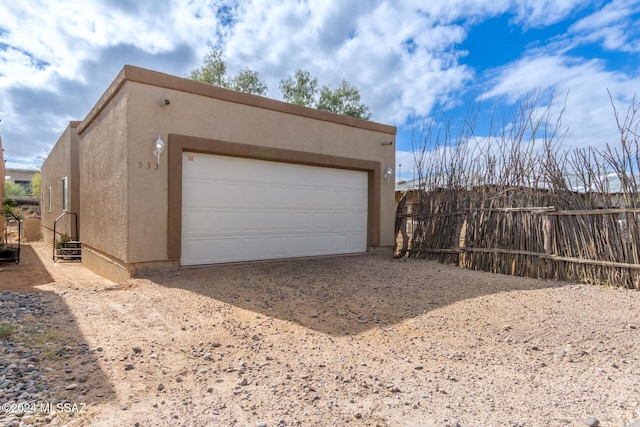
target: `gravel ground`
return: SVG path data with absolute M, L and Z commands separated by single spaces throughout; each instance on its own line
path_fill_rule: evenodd
M 80 411 L 56 411 L 27 421 L 53 425 L 155 426 L 159 425 L 318 426 L 350 425 L 357 426 L 638 426 L 640 390 L 640 292 L 576 284 L 541 281 L 469 271 L 431 262 L 394 259 L 388 256 L 375 255 L 207 267 L 152 274 L 117 285 L 99 278 L 78 265 L 50 264 L 45 247 L 34 246 L 42 270 L 35 286 L 20 282 L 20 266 L 0 266 L 0 284 L 12 282 L 12 293 L 2 294 L 0 309 L 8 307 L 6 296 L 34 290 L 43 308 L 24 319 L 2 314 L 0 321 L 16 324 L 19 331 L 2 341 L 0 381 L 7 370 L 9 345 L 25 350 L 25 333 L 48 337 L 31 342 L 32 365 L 42 377 L 40 399 L 86 406 Z M 4 402 L 12 391 L 0 382 L 0 401 Z

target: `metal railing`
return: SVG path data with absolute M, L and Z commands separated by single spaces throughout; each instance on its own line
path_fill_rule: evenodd
M 53 229 L 53 261 L 56 262 L 58 258 L 69 260 L 81 260 L 82 254 L 82 250 L 81 243 L 79 239 L 78 224 L 78 215 L 74 212 L 64 211 L 55 219 Z M 73 215 L 75 220 L 75 239 L 65 240 L 62 247 L 58 247 L 59 243 L 57 238 L 58 234 L 63 235 L 56 230 L 58 221 L 62 219 L 66 215 Z
M 0 215 L 6 217 L 6 225 L 4 231 L 5 234 L 0 242 L 4 240 L 4 243 L 0 249 L 0 261 L 13 261 L 18 264 L 20 260 L 20 254 L 22 234 L 22 222 L 20 218 L 12 212 L 8 210 L 0 211 Z M 13 221 L 17 224 L 18 232 L 17 243 L 17 247 L 10 245 L 8 237 L 9 224 Z

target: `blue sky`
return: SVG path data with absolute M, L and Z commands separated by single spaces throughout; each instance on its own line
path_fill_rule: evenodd
M 308 70 L 323 84 L 336 86 L 343 78 L 361 88 L 362 100 L 370 106 L 373 120 L 398 126 L 397 163 L 402 165 L 402 178 L 412 177 L 413 160 L 410 123 L 460 118 L 469 103 L 482 100 L 483 112 L 498 105 L 507 110 L 537 91 L 554 99 L 552 109 L 558 113 L 566 96 L 563 125 L 567 130 L 564 147 L 603 147 L 605 143 L 615 143 L 618 136 L 608 91 L 619 109 L 626 112 L 640 86 L 640 0 L 585 1 L 581 0 L 432 0 L 428 1 L 324 0 L 168 0 L 159 8 L 157 2 L 141 0 L 67 1 L 34 0 L 27 2 L 0 2 L 0 130 L 8 166 L 39 166 L 70 120 L 82 120 L 125 63 L 183 76 L 198 66 L 210 46 L 223 46 L 230 75 L 245 67 L 258 71 L 269 87 L 268 97 L 279 98 L 278 82 L 298 69 Z M 480 124 L 476 132 L 482 134 L 487 124 Z

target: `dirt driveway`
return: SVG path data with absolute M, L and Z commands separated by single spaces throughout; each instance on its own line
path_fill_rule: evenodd
M 37 321 L 56 329 L 68 350 L 64 357 L 43 359 L 53 391 L 72 401 L 85 401 L 88 409 L 81 416 L 64 419 L 69 425 L 302 426 L 585 426 L 588 418 L 596 417 L 602 426 L 619 426 L 631 421 L 640 400 L 640 292 L 534 280 L 469 271 L 432 262 L 399 260 L 384 255 L 370 255 L 181 269 L 115 284 L 92 274 L 79 265 L 48 262 L 50 248 L 40 243 L 28 246 L 21 265 L 0 265 L 0 290 L 43 292 L 54 309 Z M 76 389 L 65 390 L 79 375 L 86 378 Z

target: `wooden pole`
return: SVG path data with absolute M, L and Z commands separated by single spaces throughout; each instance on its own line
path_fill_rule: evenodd
M 545 215 L 542 217 L 543 233 L 543 241 L 544 251 L 546 255 L 553 255 L 553 238 L 554 234 L 553 223 L 550 216 Z M 555 277 L 555 266 L 553 261 L 549 260 L 547 263 L 547 277 L 550 278 Z

